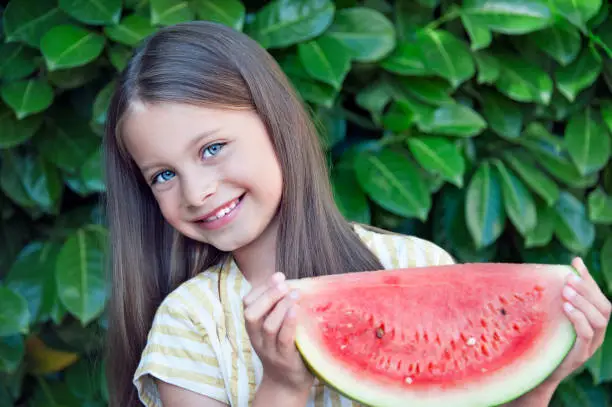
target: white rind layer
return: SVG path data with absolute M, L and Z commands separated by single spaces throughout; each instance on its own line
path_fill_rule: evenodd
M 329 363 L 335 359 L 313 340 L 313 332 L 308 323 L 299 323 L 296 332 L 296 344 L 305 361 L 319 378 L 338 391 L 351 398 L 372 407 L 399 407 L 403 406 L 418 407 L 486 407 L 504 404 L 528 392 L 547 378 L 562 361 L 575 342 L 575 331 L 570 321 L 561 311 L 561 297 L 559 294 L 559 313 L 552 315 L 555 319 L 529 352 L 512 364 L 483 376 L 478 381 L 459 388 L 444 388 L 432 385 L 427 390 L 417 389 L 401 389 L 375 381 L 359 375 L 337 363 Z M 545 266 L 537 265 L 538 273 L 553 273 L 560 287 L 571 269 L 566 266 Z M 316 278 L 297 281 L 292 281 L 291 285 L 307 292 L 311 286 L 316 286 Z

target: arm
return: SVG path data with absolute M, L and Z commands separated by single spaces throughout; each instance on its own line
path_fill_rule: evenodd
M 158 379 L 155 380 L 157 385 L 161 401 L 164 407 L 229 407 L 228 405 L 219 401 L 183 388 L 170 384 Z

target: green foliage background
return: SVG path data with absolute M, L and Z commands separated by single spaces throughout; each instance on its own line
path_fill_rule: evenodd
M 612 165 L 610 161 L 612 124 L 612 16 L 607 2 L 599 0 L 467 0 L 463 1 L 307 0 L 246 1 L 232 0 L 10 0 L 3 9 L 0 49 L 0 353 L 0 405 L 59 406 L 105 406 L 107 395 L 99 357 L 106 323 L 104 313 L 108 289 L 102 266 L 106 234 L 99 204 L 104 185 L 101 175 L 100 138 L 113 81 L 136 44 L 162 26 L 195 19 L 218 21 L 250 34 L 273 54 L 312 109 L 328 153 L 337 201 L 347 218 L 434 240 L 461 261 L 495 261 L 569 263 L 573 255 L 582 255 L 606 295 L 612 294 Z M 562 384 L 555 396 L 554 406 L 611 406 L 612 334 L 586 367 Z

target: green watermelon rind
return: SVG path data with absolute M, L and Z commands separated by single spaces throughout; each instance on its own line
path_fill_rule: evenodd
M 563 347 L 559 352 L 559 359 L 554 362 L 549 361 L 549 368 L 538 378 L 534 378 L 532 386 L 526 386 L 518 393 L 509 398 L 499 401 L 498 404 L 477 406 L 471 405 L 471 407 L 493 407 L 500 406 L 513 401 L 530 392 L 546 381 L 555 370 L 561 365 L 576 343 L 577 336 L 572 323 L 567 320 L 565 325 L 571 327 L 567 331 L 559 334 L 560 339 L 566 342 Z M 366 406 L 375 407 L 379 407 L 388 406 L 388 404 L 372 404 L 355 395 L 353 395 L 334 384 L 334 380 L 315 368 L 311 362 L 307 352 L 300 340 L 296 340 L 296 346 L 300 354 L 305 365 L 316 378 L 326 386 L 347 398 L 358 402 Z M 571 270 L 574 274 L 579 275 L 576 269 L 571 266 L 563 266 L 567 270 Z M 421 407 L 412 400 L 409 406 L 414 407 Z M 297 282 L 292 282 L 295 288 L 298 288 L 301 284 Z M 434 406 L 434 404 L 428 404 L 426 402 L 421 406 Z M 363 383 L 355 382 L 357 386 L 363 386 Z M 375 385 L 369 381 L 368 386 Z M 308 335 L 303 335 L 303 338 L 308 338 Z

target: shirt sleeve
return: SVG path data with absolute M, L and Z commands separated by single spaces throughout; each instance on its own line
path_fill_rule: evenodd
M 229 404 L 218 359 L 214 351 L 205 328 L 196 324 L 189 316 L 188 312 L 181 307 L 164 302 L 157 311 L 138 367 L 134 376 L 134 384 L 138 390 L 139 398 L 146 407 L 162 407 L 157 387 L 153 378 L 175 385 L 220 401 Z
M 399 268 L 417 267 L 438 266 L 455 264 L 455 261 L 449 253 L 434 243 L 424 239 L 413 236 L 394 236 L 396 250 L 398 254 Z

